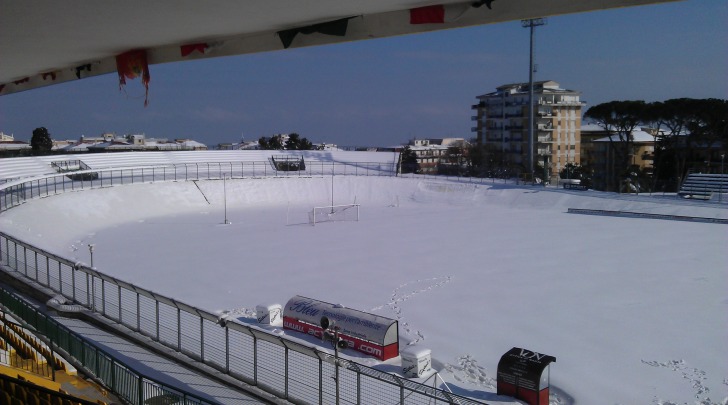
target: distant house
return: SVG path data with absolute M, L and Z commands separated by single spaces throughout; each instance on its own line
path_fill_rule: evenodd
M 16 141 L 13 135 L 8 135 L 0 132 L 0 152 L 13 152 L 25 150 L 30 150 L 31 146 L 27 142 L 21 141 Z
M 582 125 L 581 130 L 581 164 L 590 166 L 594 172 L 592 182 L 595 190 L 617 191 L 611 189 L 612 185 L 618 184 L 621 179 L 616 177 L 620 175 L 619 171 L 623 168 L 618 168 L 617 155 L 615 149 L 620 141 L 618 135 L 614 134 L 610 135 L 602 128 L 596 125 Z M 637 129 L 630 134 L 631 142 L 631 149 L 628 153 L 632 165 L 648 174 L 652 173 L 655 143 L 655 135 L 643 129 Z
M 123 137 L 117 137 L 103 142 L 88 146 L 88 151 L 93 152 L 140 151 L 174 151 L 207 150 L 207 146 L 199 142 L 188 139 L 176 139 L 171 142 L 166 139 L 148 138 L 143 134 L 131 134 Z
M 259 141 L 242 141 L 239 143 L 219 143 L 214 149 L 221 150 L 256 150 L 260 149 Z

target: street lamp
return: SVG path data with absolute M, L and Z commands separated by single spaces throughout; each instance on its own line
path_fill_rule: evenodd
M 93 256 L 95 245 L 93 244 L 88 244 L 88 246 L 90 254 L 90 266 L 93 270 L 94 267 L 93 258 Z
M 95 283 L 92 275 L 91 284 L 91 289 L 90 287 L 91 297 L 90 301 L 91 303 L 91 307 L 95 312 Z M 94 244 L 88 244 L 88 246 L 90 254 L 90 265 L 91 269 L 95 269 L 94 267 L 93 258 L 93 254 L 95 246 Z M 88 277 L 87 279 L 87 284 L 88 282 Z

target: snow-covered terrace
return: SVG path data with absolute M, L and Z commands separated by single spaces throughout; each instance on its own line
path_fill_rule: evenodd
M 93 169 L 150 166 L 164 166 L 191 163 L 234 162 L 270 162 L 271 156 L 286 154 L 302 158 L 308 163 L 333 163 L 351 165 L 363 163 L 380 165 L 391 169 L 398 160 L 399 154 L 394 152 L 362 152 L 340 151 L 290 151 L 268 150 L 235 150 L 231 151 L 171 151 L 149 152 L 132 152 L 56 155 L 33 157 L 3 159 L 0 165 L 0 181 L 4 182 L 14 179 L 56 174 L 52 162 L 79 160 Z

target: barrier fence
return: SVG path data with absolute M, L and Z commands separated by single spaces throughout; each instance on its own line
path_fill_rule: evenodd
M 333 354 L 245 324 L 229 322 L 221 327 L 218 315 L 128 283 L 21 241 L 0 231 L 0 263 L 10 269 L 88 309 L 97 312 L 118 323 L 161 344 L 230 376 L 294 403 L 387 404 L 484 404 L 479 401 L 461 396 L 343 359 L 335 359 Z M 209 179 L 218 179 L 223 177 L 264 176 L 271 170 L 268 162 L 238 162 L 176 165 L 159 167 L 89 170 L 43 177 L 10 184 L 1 191 L 0 208 L 6 210 L 31 199 L 72 191 L 139 182 Z M 272 171 L 272 175 L 289 177 L 339 174 L 360 175 L 395 175 L 394 165 L 359 163 L 307 162 L 305 173 Z M 109 355 L 80 353 L 89 344 L 74 336 L 74 344 L 68 343 L 70 353 L 83 364 L 87 359 L 95 368 L 99 362 L 104 363 L 104 370 L 110 369 Z M 139 397 L 144 380 L 125 367 L 122 373 L 133 374 L 130 378 L 142 385 L 128 396 Z M 106 371 L 100 371 L 99 378 L 119 378 Z M 337 364 L 340 369 L 338 382 L 333 378 Z
M 32 178 L 9 181 L 0 187 L 0 212 L 21 204 L 28 200 L 67 192 L 107 187 L 118 185 L 164 181 L 208 180 L 230 178 L 285 177 L 305 177 L 335 175 L 374 176 L 392 176 L 396 174 L 396 163 L 362 162 L 306 161 L 305 169 L 296 171 L 277 170 L 271 161 L 240 161 L 238 162 L 209 162 L 187 163 L 158 166 L 132 167 L 79 170 Z

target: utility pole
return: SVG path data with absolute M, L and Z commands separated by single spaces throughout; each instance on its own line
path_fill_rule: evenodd
M 530 47 L 529 70 L 529 105 L 528 134 L 529 138 L 528 163 L 529 172 L 532 180 L 534 175 L 534 113 L 533 92 L 534 54 L 534 27 L 545 25 L 547 21 L 543 18 L 536 18 L 534 19 L 521 20 L 522 27 L 526 28 L 530 28 Z

